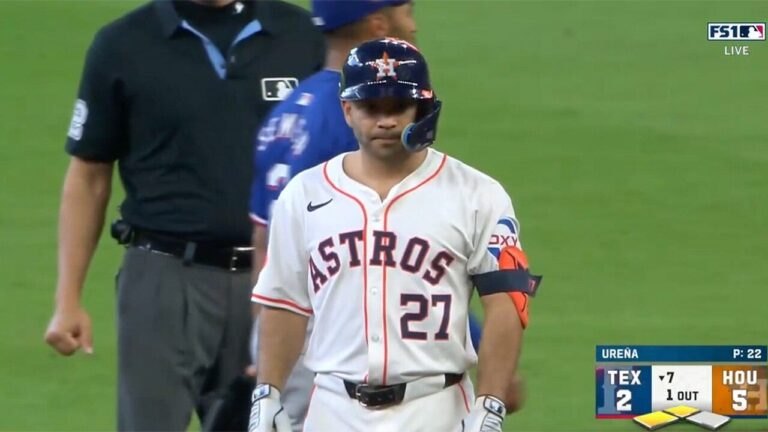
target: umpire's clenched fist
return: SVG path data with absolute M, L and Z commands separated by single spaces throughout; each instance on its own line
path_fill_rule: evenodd
M 91 320 L 87 312 L 81 306 L 72 306 L 70 307 L 57 307 L 45 334 L 45 341 L 61 354 L 69 356 L 76 352 L 81 347 L 85 353 L 90 354 L 93 352 L 93 344 L 91 324 Z

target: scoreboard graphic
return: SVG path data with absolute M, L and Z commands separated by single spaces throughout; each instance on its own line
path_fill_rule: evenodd
M 630 419 L 649 430 L 655 430 L 673 423 L 682 421 L 695 424 L 711 430 L 716 430 L 726 425 L 731 418 L 768 419 L 768 346 L 622 346 L 596 346 L 596 419 Z

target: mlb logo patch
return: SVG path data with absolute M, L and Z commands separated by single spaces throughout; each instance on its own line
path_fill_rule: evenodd
M 708 23 L 708 40 L 713 41 L 765 41 L 766 37 L 765 33 L 766 27 L 765 23 L 756 22 L 754 23 Z
M 261 80 L 262 94 L 263 99 L 267 101 L 280 101 L 285 100 L 298 85 L 298 79 L 289 77 L 280 77 L 278 78 L 264 78 Z

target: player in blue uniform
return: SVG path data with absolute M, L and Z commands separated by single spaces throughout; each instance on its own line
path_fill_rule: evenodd
M 253 180 L 250 207 L 250 217 L 257 227 L 266 227 L 271 216 L 271 205 L 277 198 L 290 177 L 296 173 L 291 170 L 292 159 L 308 154 L 316 155 L 321 143 L 342 151 L 351 151 L 358 147 L 350 128 L 344 122 L 338 98 L 339 73 L 329 69 L 325 69 L 304 80 L 290 95 L 287 99 L 274 108 L 258 133 L 254 161 L 256 172 Z M 306 151 L 311 141 L 313 152 Z

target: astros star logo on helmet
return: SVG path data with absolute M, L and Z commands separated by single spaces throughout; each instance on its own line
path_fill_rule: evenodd
M 390 59 L 388 53 L 385 51 L 380 59 L 375 60 L 373 67 L 377 68 L 378 70 L 376 77 L 377 80 L 380 80 L 386 77 L 390 77 L 395 80 L 397 80 L 397 75 L 395 69 L 400 63 L 395 59 Z

